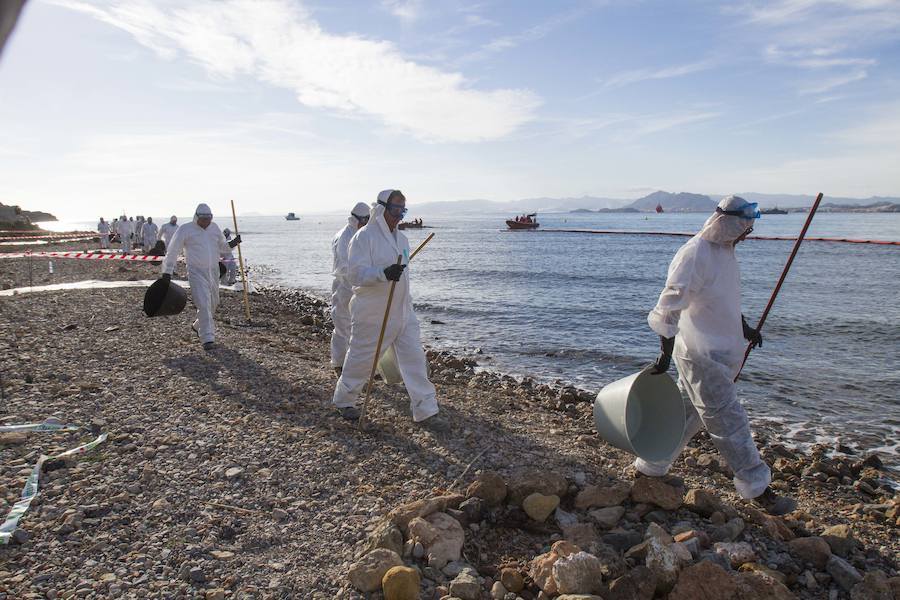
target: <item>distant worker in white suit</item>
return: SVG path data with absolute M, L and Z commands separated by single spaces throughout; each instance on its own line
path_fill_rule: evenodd
M 163 224 L 160 228 L 158 234 L 160 239 L 164 242 L 167 250 L 174 235 L 178 228 L 177 217 L 173 215 L 168 223 Z
M 333 277 L 331 303 L 331 314 L 334 327 L 331 339 L 331 364 L 339 377 L 349 345 L 351 330 L 351 318 L 349 304 L 353 294 L 352 286 L 349 276 L 349 247 L 351 240 L 358 231 L 368 223 L 370 216 L 370 207 L 364 203 L 357 203 L 348 217 L 348 224 L 337 233 L 332 241 L 333 268 L 332 273 Z
M 145 253 L 150 252 L 155 245 L 158 237 L 158 226 L 153 222 L 152 217 L 148 217 L 142 228 L 142 235 L 143 249 Z
M 700 232 L 679 249 L 669 266 L 667 280 L 656 306 L 648 316 L 648 324 L 660 337 L 662 351 L 652 368 L 654 375 L 667 372 L 673 354 L 679 371 L 679 385 L 691 401 L 687 423 L 680 447 L 668 460 L 649 462 L 639 458 L 634 465 L 636 470 L 646 476 L 663 476 L 691 438 L 702 428 L 706 429 L 712 441 L 733 472 L 735 488 L 739 495 L 773 514 L 784 514 L 797 506 L 790 498 L 777 496 L 769 486 L 772 479 L 770 469 L 763 461 L 752 437 L 747 414 L 738 398 L 734 380 L 741 366 L 747 339 L 753 346 L 762 345 L 762 335 L 746 323 L 741 313 L 740 271 L 734 248 L 752 232 L 754 222 L 760 215 L 756 205 L 736 196 L 729 196 L 721 201 Z
M 410 253 L 408 239 L 397 228 L 406 212 L 406 199 L 399 190 L 385 190 L 380 193 L 368 223 L 355 234 L 349 245 L 349 279 L 354 294 L 350 303 L 351 323 L 350 344 L 332 401 L 346 420 L 358 420 L 359 412 L 354 405 L 368 380 L 374 359 L 391 283 L 397 282 L 381 352 L 392 346 L 409 396 L 413 420 L 435 431 L 448 430 L 448 424 L 440 417 L 435 388 L 428 378 L 426 357 L 422 346 L 420 330 L 410 293 L 408 264 Z M 398 255 L 402 256 L 402 264 L 396 264 Z
M 109 249 L 110 229 L 110 225 L 101 217 L 99 222 L 97 228 L 99 234 L 100 242 L 100 249 Z
M 122 215 L 118 223 L 117 230 L 120 240 L 122 253 L 127 254 L 131 252 L 131 247 L 132 229 L 133 221 L 129 221 L 125 215 Z
M 231 250 L 242 241 L 239 236 L 227 243 L 219 226 L 212 222 L 212 212 L 207 204 L 199 204 L 196 209 L 193 221 L 178 228 L 167 251 L 162 267 L 163 278 L 170 279 L 179 255 L 183 250 L 185 254 L 192 300 L 197 309 L 197 317 L 192 326 L 198 334 L 205 350 L 211 350 L 214 346 L 214 326 L 213 315 L 219 303 L 219 261 L 220 255 L 232 256 Z

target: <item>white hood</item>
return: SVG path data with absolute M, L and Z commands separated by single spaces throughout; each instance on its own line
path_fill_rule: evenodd
M 212 211 L 208 205 L 204 203 L 200 203 L 197 207 L 192 221 L 196 224 L 198 220 L 198 215 L 212 215 Z
M 370 216 L 370 208 L 368 204 L 360 202 L 354 206 L 348 219 L 348 224 L 352 226 L 358 226 L 359 224 L 357 217 L 363 218 L 364 217 Z
M 707 219 L 699 234 L 700 237 L 710 242 L 720 244 L 731 244 L 754 224 L 752 219 L 723 214 L 717 212 Z M 733 195 L 723 199 L 717 206 L 723 210 L 737 210 L 747 205 L 749 201 Z

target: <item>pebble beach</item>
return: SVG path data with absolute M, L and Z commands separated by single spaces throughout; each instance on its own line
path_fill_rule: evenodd
M 628 468 L 633 458 L 596 437 L 591 416 L 595 390 L 558 387 L 480 370 L 474 361 L 432 349 L 428 354 L 442 412 L 452 427 L 447 433 L 434 433 L 412 423 L 403 386 L 376 385 L 368 408 L 372 426 L 364 432 L 341 419 L 330 405 L 335 379 L 328 360 L 330 329 L 325 301 L 300 290 L 265 288 L 251 297 L 252 320 L 247 323 L 240 293 L 224 292 L 216 318 L 218 348 L 205 353 L 191 329 L 192 306 L 176 317 L 148 319 L 143 315 L 141 287 L 24 293 L 0 298 L 0 339 L 3 355 L 0 425 L 39 423 L 51 416 L 82 428 L 74 432 L 0 433 L 0 520 L 11 509 L 40 453 L 53 455 L 107 433 L 108 440 L 86 454 L 45 463 L 39 494 L 20 523 L 11 545 L 0 546 L 0 598 L 231 598 L 478 599 L 777 598 L 828 599 L 900 598 L 900 503 L 895 476 L 875 455 L 847 448 L 819 446 L 800 453 L 767 431 L 757 430 L 757 440 L 775 476 L 774 488 L 797 499 L 799 510 L 782 518 L 765 516 L 735 495 L 727 468 L 705 435 L 697 436 L 667 479 L 634 478 Z M 56 260 L 52 275 L 45 260 L 5 259 L 0 265 L 0 288 L 91 280 L 154 280 L 158 266 L 114 261 Z M 44 246 L 40 250 L 83 249 L 69 244 Z

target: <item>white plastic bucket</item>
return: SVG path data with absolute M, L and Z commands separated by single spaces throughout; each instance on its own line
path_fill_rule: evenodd
M 387 350 L 382 355 L 379 361 L 377 369 L 386 383 L 391 384 L 398 384 L 403 382 L 402 376 L 399 369 L 393 346 L 389 346 Z
M 609 384 L 598 393 L 594 405 L 594 422 L 599 435 L 612 445 L 650 462 L 669 459 L 677 449 L 683 436 L 686 418 L 683 401 L 678 387 L 668 374 L 653 375 L 647 369 Z

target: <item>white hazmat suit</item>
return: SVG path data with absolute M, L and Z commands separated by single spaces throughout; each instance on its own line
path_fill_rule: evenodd
M 218 225 L 212 222 L 204 229 L 197 223 L 199 215 L 212 215 L 211 211 L 207 204 L 199 204 L 192 222 L 179 227 L 172 239 L 162 266 L 162 274 L 172 274 L 179 255 L 184 250 L 186 258 L 188 277 L 193 302 L 197 309 L 198 318 L 195 322 L 202 343 L 214 342 L 214 326 L 213 315 L 219 303 L 219 255 L 233 256 L 230 249 Z
M 681 446 L 667 461 L 649 462 L 639 458 L 635 462 L 636 469 L 648 476 L 663 476 L 692 437 L 703 427 L 734 473 L 734 486 L 744 499 L 755 498 L 764 492 L 771 481 L 771 470 L 762 460 L 752 437 L 746 412 L 737 397 L 734 380 L 741 365 L 746 345 L 743 335 L 741 309 L 740 274 L 733 243 L 753 224 L 753 219 L 717 213 L 707 220 L 702 230 L 678 250 L 670 265 L 665 287 L 656 306 L 648 316 L 649 326 L 663 338 L 675 337 L 674 356 L 679 372 L 679 384 L 691 402 Z M 739 210 L 749 205 L 742 199 L 731 195 L 718 204 L 722 210 Z
M 142 225 L 142 234 L 143 250 L 148 253 L 155 245 L 158 238 L 158 226 L 154 223 L 147 221 Z
M 127 218 L 123 215 L 119 221 L 117 226 L 117 230 L 120 240 L 122 253 L 126 254 L 131 252 L 131 248 L 132 222 L 127 220 Z
M 109 249 L 110 227 L 108 222 L 100 220 L 102 221 L 98 223 L 97 229 L 99 234 L 100 242 L 100 249 Z
M 410 251 L 407 237 L 399 230 L 391 232 L 384 218 L 384 206 L 379 204 L 373 210 L 369 223 L 354 235 L 349 246 L 349 280 L 352 286 L 353 295 L 350 304 L 351 326 L 350 344 L 332 401 L 337 408 L 354 407 L 358 396 L 366 384 L 374 361 L 377 342 L 386 306 L 390 285 L 384 273 L 385 268 L 396 263 L 399 254 L 404 264 L 408 264 Z M 413 421 L 421 422 L 438 413 L 435 388 L 428 378 L 426 359 L 421 340 L 420 329 L 414 311 L 409 285 L 410 270 L 407 266 L 397 283 L 382 347 L 383 352 L 393 345 L 401 375 L 410 398 Z M 379 194 L 379 201 L 387 201 L 392 189 Z
M 159 228 L 158 237 L 163 240 L 167 248 L 168 248 L 174 235 L 178 228 L 177 221 L 173 223 L 171 220 L 163 225 Z M 174 215 L 171 219 L 175 219 Z
M 351 240 L 358 231 L 361 221 L 370 216 L 370 207 L 364 203 L 357 203 L 348 219 L 348 224 L 337 233 L 332 241 L 333 268 L 332 273 L 333 277 L 331 303 L 331 315 L 334 327 L 331 339 L 331 363 L 333 368 L 342 367 L 349 346 L 351 331 L 351 318 L 349 306 L 353 291 L 349 276 L 349 248 Z

